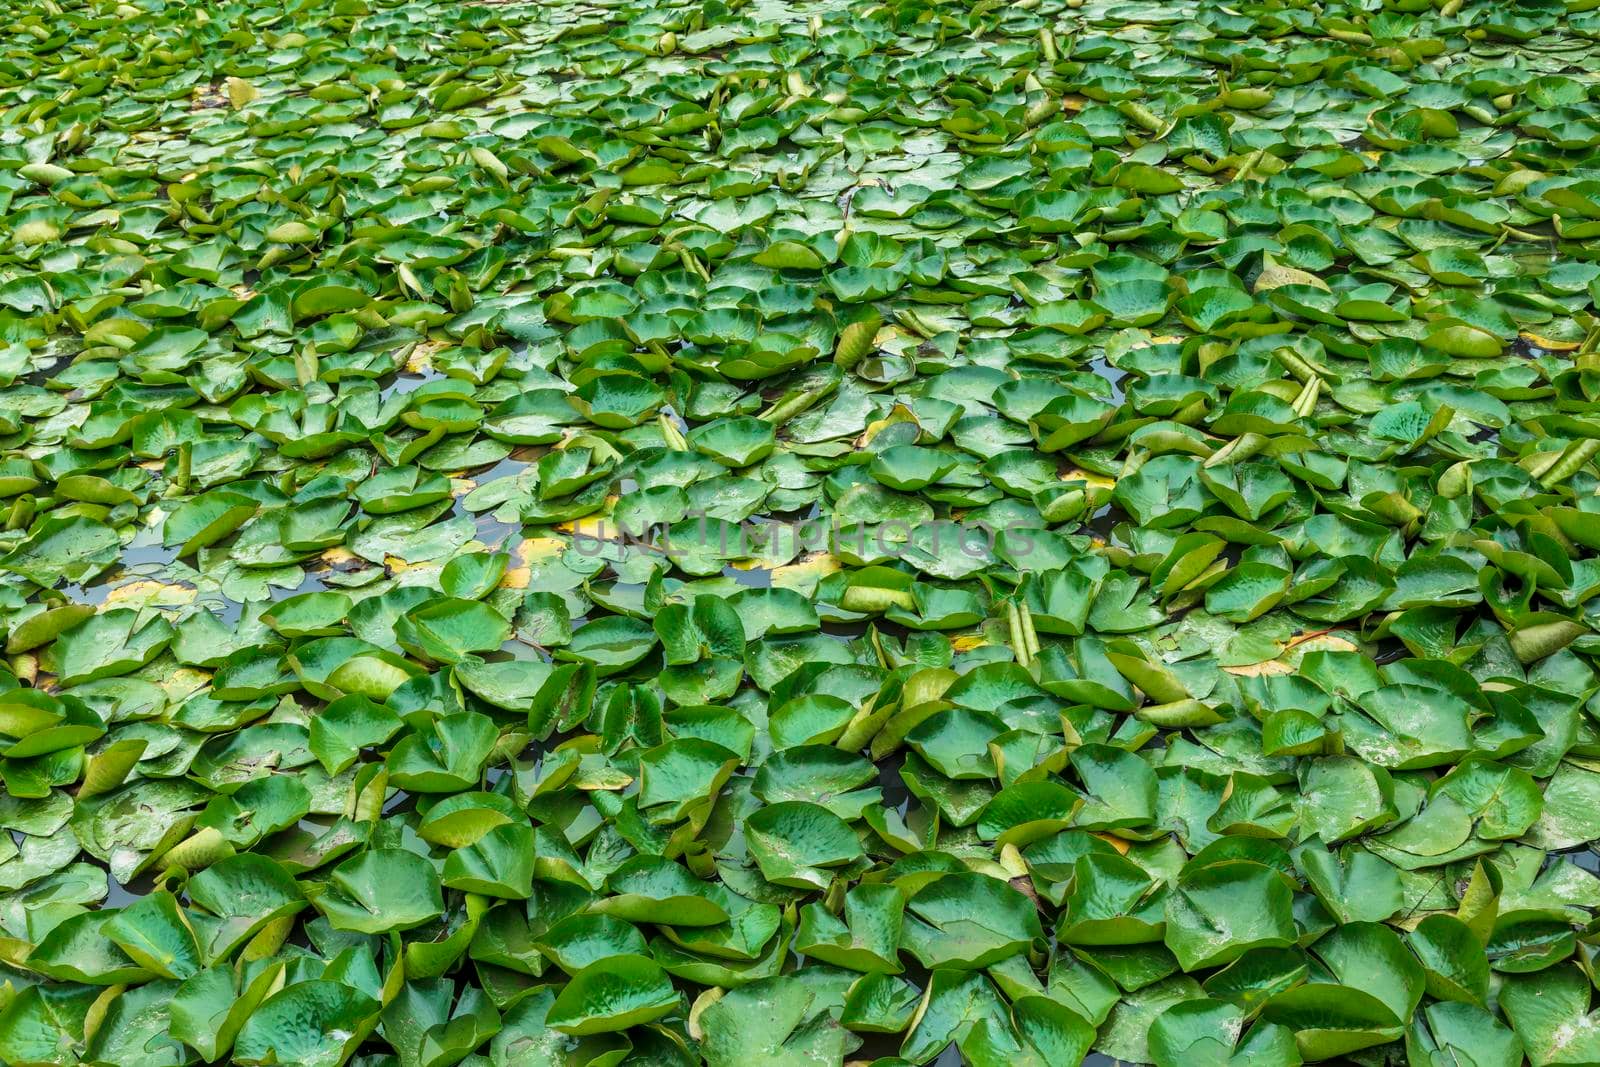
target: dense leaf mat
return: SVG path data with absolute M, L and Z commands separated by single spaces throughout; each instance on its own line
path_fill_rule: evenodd
M 818 1065 L 854 1061 L 1070 1067 L 1088 1055 L 1169 1065 L 1594 1063 L 1600 785 L 1600 319 L 1600 7 L 1595 0 L 1136 3 L 1068 0 L 579 3 L 26 1 L 0 16 L 0 916 L 0 1064 L 22 1065 Z

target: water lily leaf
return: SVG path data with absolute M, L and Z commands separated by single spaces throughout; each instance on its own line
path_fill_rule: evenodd
M 718 743 L 700 738 L 676 738 L 643 753 L 639 756 L 640 786 L 638 801 L 641 814 L 654 823 L 671 823 L 687 816 L 691 809 L 708 801 L 721 789 L 739 762 L 739 756 Z
M 474 553 L 454 556 L 440 572 L 440 584 L 447 596 L 469 600 L 480 600 L 489 594 L 499 583 L 506 571 L 510 558 L 506 553 Z
M 695 598 L 692 605 L 668 604 L 656 615 L 652 624 L 662 644 L 667 664 L 678 665 L 694 663 L 707 656 L 741 660 L 744 652 L 744 629 L 737 612 L 728 602 L 715 597 L 701 596 Z
M 777 884 L 802 888 L 822 888 L 830 881 L 827 869 L 849 863 L 862 855 L 862 845 L 855 832 L 840 818 L 820 805 L 803 801 L 788 801 L 765 806 L 747 820 L 745 826 L 747 845 L 766 879 Z
M 1531 1062 L 1537 1064 L 1581 1060 L 1595 1055 L 1596 1031 L 1590 1008 L 1591 985 L 1575 966 L 1561 966 L 1534 976 L 1520 976 L 1508 981 L 1501 995 L 1501 1007 Z
M 574 974 L 595 961 L 623 954 L 643 955 L 647 953 L 647 945 L 643 936 L 632 924 L 608 915 L 574 915 L 563 919 L 547 931 L 539 943 L 539 950 L 570 974 Z
M 905 900 L 899 889 L 893 886 L 872 886 L 862 885 L 847 892 L 843 921 L 814 903 L 803 910 L 796 943 L 796 951 L 834 965 L 860 971 L 896 973 L 901 969 L 897 959 Z
M 1303 1059 L 1311 1061 L 1330 1058 L 1385 1044 L 1400 1036 L 1401 1028 L 1389 1007 L 1377 998 L 1363 991 L 1335 983 L 1316 983 L 1297 986 L 1272 998 L 1264 1010 L 1262 1018 L 1295 1031 L 1296 1044 Z
M 498 649 L 510 635 L 511 623 L 491 607 L 475 600 L 447 597 L 427 601 L 399 616 L 394 623 L 396 640 L 403 648 L 417 656 L 443 663 L 456 663 L 469 654 Z
M 498 737 L 493 721 L 486 715 L 470 711 L 440 717 L 432 722 L 425 731 L 407 734 L 390 750 L 387 761 L 390 780 L 399 787 L 421 792 L 447 793 L 474 787 L 478 783 L 483 767 Z
M 1440 1000 L 1483 1005 L 1487 996 L 1489 977 L 1489 964 L 1482 945 L 1464 922 L 1450 915 L 1433 915 L 1424 919 L 1407 939 L 1424 966 L 1428 994 Z
M 1130 945 L 1160 941 L 1164 933 L 1163 895 L 1158 884 L 1134 862 L 1116 854 L 1079 855 L 1071 870 L 1073 881 L 1071 891 L 1065 897 L 1056 935 L 1063 943 L 1078 945 Z
M 294 1062 L 321 1067 L 337 1067 L 345 1062 L 376 1024 L 377 1002 L 363 992 L 339 981 L 313 980 L 290 985 L 264 1000 L 245 1021 L 234 1042 L 233 1055 L 237 1062 L 248 1064 Z
M 1359 846 L 1347 846 L 1336 851 L 1324 850 L 1313 843 L 1295 853 L 1296 866 L 1304 873 L 1309 886 L 1326 908 L 1342 922 L 1381 921 L 1391 918 L 1404 904 L 1403 887 L 1399 872 L 1391 865 Z
M 0 558 L 0 569 L 22 576 L 42 586 L 52 586 L 61 579 L 76 582 L 83 582 L 97 575 L 115 561 L 121 542 L 112 528 L 89 517 L 75 516 L 68 518 L 49 518 L 39 525 L 27 539 Z
M 639 856 L 625 862 L 609 875 L 606 884 L 611 893 L 596 904 L 594 910 L 634 922 L 654 922 L 683 926 L 713 926 L 730 918 L 724 906 L 712 892 L 711 887 L 693 876 L 681 865 L 658 857 Z
M 166 978 L 187 979 L 197 973 L 204 964 L 194 930 L 172 894 L 158 891 L 141 898 L 115 915 L 102 929 L 125 953 L 151 971 Z
M 111 1025 L 97 1029 L 85 1052 L 89 1061 L 139 1064 L 175 1064 L 183 1062 L 187 1053 L 167 1035 L 167 1004 L 176 983 L 157 981 L 132 990 L 112 1001 L 105 1020 Z
M 498 898 L 525 899 L 532 894 L 535 845 L 532 828 L 520 823 L 509 823 L 489 830 L 472 842 L 452 851 L 446 859 L 441 880 L 446 887 Z
M 913 895 L 907 905 L 908 915 L 902 937 L 905 948 L 931 969 L 937 967 L 979 968 L 1026 950 L 1030 942 L 1043 936 L 1038 917 L 1030 900 L 1006 883 L 983 874 L 947 874 Z
M 656 645 L 657 637 L 649 624 L 624 616 L 610 616 L 592 622 L 575 630 L 571 641 L 556 652 L 560 657 L 594 665 L 602 675 L 614 674 L 638 663 Z
M 1589 839 L 1589 828 L 1595 825 L 1596 813 L 1593 803 L 1600 795 L 1600 776 L 1571 764 L 1563 763 L 1547 783 L 1542 798 L 1542 810 L 1529 836 L 1545 848 L 1562 849 Z
M 170 546 L 178 545 L 180 556 L 189 556 L 229 536 L 257 514 L 261 502 L 249 496 L 217 488 L 187 500 L 166 518 L 163 525 L 163 543 Z
M 443 906 L 438 874 L 427 860 L 403 849 L 388 848 L 367 851 L 335 868 L 326 889 L 312 900 L 335 929 L 371 934 L 415 927 L 441 914 Z
M 309 729 L 309 745 L 312 752 L 330 775 L 340 773 L 353 763 L 362 749 L 380 745 L 401 729 L 401 720 L 389 709 L 362 695 L 346 695 L 331 702 L 312 720 Z
M 64 684 L 70 685 L 128 673 L 137 669 L 157 657 L 173 636 L 173 628 L 162 616 L 147 618 L 132 609 L 117 609 L 97 614 L 64 632 L 53 647 L 57 670 Z
M 10 1063 L 49 1063 L 58 1060 L 62 1043 L 82 1041 L 89 1011 L 101 992 L 93 987 L 32 985 L 22 989 L 0 1016 L 0 1048 Z
M 23 1064 L 392 1063 L 402 1067 L 884 1061 L 969 1064 L 1407 1062 L 1431 1066 L 1585 1061 L 1600 831 L 1600 192 L 1595 0 L 1294 5 L 1029 4 L 631 5 L 529 24 L 492 4 L 385 8 L 344 0 L 273 17 L 188 19 L 177 4 L 49 5 L 0 37 L 0 822 L 0 956 L 25 979 L 0 992 L 0 1061 Z
M 206 955 L 212 959 L 223 958 L 269 923 L 295 914 L 307 905 L 304 894 L 292 877 L 278 864 L 264 857 L 247 853 L 229 857 L 212 864 L 189 880 L 188 889 L 189 898 L 221 922 L 210 932 Z
M 911 1062 L 925 1062 L 931 1060 L 964 1034 L 969 1034 L 985 1022 L 1004 1033 L 1009 1026 L 1007 1006 L 994 986 L 981 972 L 939 968 L 933 972 L 925 996 L 925 1003 L 901 1047 L 901 1057 Z
M 817 981 L 798 976 L 767 978 L 735 989 L 711 1003 L 699 1017 L 705 1035 L 700 1049 L 707 1063 L 720 1067 L 757 1060 L 792 1065 L 842 1060 L 857 1042 L 833 1014 L 833 991 Z M 751 1017 L 767 1020 L 763 1027 L 750 1027 L 747 1022 Z
M 37 691 L 20 689 L 0 696 L 0 750 L 8 759 L 19 760 L 46 755 L 86 744 L 103 735 L 105 728 L 98 715 L 81 701 L 71 697 L 56 698 Z
M 1292 1032 L 1285 1027 L 1268 1023 L 1251 1028 L 1249 1033 L 1237 1038 L 1245 1023 L 1244 1013 L 1233 1005 L 1215 1001 L 1193 1000 L 1174 1004 L 1159 1015 L 1152 1026 L 1149 1041 L 1153 1061 L 1159 1065 L 1199 1062 L 1221 1064 L 1244 1063 L 1271 1063 L 1291 1065 L 1302 1062 Z
M 728 467 L 737 468 L 747 467 L 772 453 L 775 443 L 773 426 L 769 422 L 749 416 L 737 416 L 714 420 L 691 430 L 686 436 L 687 443 L 697 451 Z
M 548 1011 L 547 1024 L 555 1029 L 576 1036 L 617 1031 L 664 1016 L 679 1007 L 680 997 L 665 972 L 654 962 L 643 956 L 622 954 L 596 961 L 577 973 L 560 992 Z
M 1288 946 L 1295 941 L 1290 895 L 1280 876 L 1266 867 L 1251 863 L 1225 863 L 1186 872 L 1167 899 L 1165 942 L 1185 969 L 1224 964 L 1255 948 Z
M 1090 829 L 1111 829 L 1143 825 L 1153 817 L 1158 790 L 1155 775 L 1145 763 L 1134 754 L 1107 746 L 1091 745 L 1077 750 L 1071 757 L 1073 767 L 1084 782 L 1087 800 L 1074 819 L 1075 826 Z
M 1512 1066 L 1523 1061 L 1523 1047 L 1516 1034 L 1484 1009 L 1456 1002 L 1438 1002 L 1424 1008 L 1425 1026 L 1419 1019 L 1406 1034 L 1408 1055 L 1416 1056 L 1421 1062 L 1438 1063 L 1440 1056 L 1460 1056 L 1469 1048 L 1475 1062 Z
M 57 925 L 35 946 L 24 962 L 29 969 L 55 980 L 106 986 L 147 980 L 153 972 L 125 953 L 108 935 L 105 928 L 117 913 L 86 911 L 70 917 Z

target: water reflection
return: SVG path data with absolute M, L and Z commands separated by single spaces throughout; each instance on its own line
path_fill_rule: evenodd
M 119 908 L 127 906 L 152 893 L 156 887 L 154 874 L 148 873 L 138 876 L 126 885 L 119 883 L 110 873 L 106 864 L 85 853 L 80 853 L 75 861 L 87 863 L 105 870 L 108 890 L 107 896 L 100 906 L 104 908 Z
M 510 550 L 519 539 L 523 525 L 520 520 L 508 521 L 495 517 L 502 511 L 502 505 L 496 505 L 482 511 L 474 511 L 465 505 L 467 494 L 462 494 L 455 499 L 451 515 L 468 517 L 474 524 L 476 540 L 491 548 Z M 527 450 L 520 450 L 479 472 L 469 472 L 466 476 L 476 490 L 500 480 L 518 477 L 528 470 L 533 461 L 527 458 L 518 458 L 520 453 L 525 454 Z
M 104 603 L 114 589 L 140 580 L 163 579 L 168 568 L 178 559 L 179 546 L 164 546 L 159 528 L 148 526 L 140 529 L 131 541 L 123 547 L 115 564 L 85 584 L 66 584 L 60 590 L 74 603 L 98 605 Z
M 442 379 L 446 376 L 430 368 L 424 372 L 404 371 L 396 374 L 394 380 L 386 386 L 380 387 L 380 397 L 385 399 L 393 395 L 408 395 L 430 382 Z
M 754 588 L 767 588 L 772 586 L 772 572 L 771 568 L 761 567 L 742 568 L 728 565 L 722 568 L 723 576 L 730 578 L 742 586 Z
M 1099 356 L 1090 361 L 1087 367 L 1090 371 L 1110 384 L 1115 403 L 1121 404 L 1125 395 L 1122 383 L 1127 376 L 1126 372 L 1108 363 L 1104 356 Z
M 493 512 L 485 512 L 473 517 L 476 532 L 475 536 L 478 541 L 491 548 L 508 550 L 521 540 L 521 532 L 524 525 L 520 522 L 507 522 L 495 518 Z
M 900 752 L 890 756 L 879 764 L 878 784 L 881 789 L 885 806 L 892 808 L 904 819 L 910 808 L 911 794 L 900 773 L 904 763 L 904 753 Z
M 1103 541 L 1110 542 L 1116 526 L 1131 521 L 1130 517 L 1121 509 L 1113 505 L 1107 504 L 1098 509 L 1088 521 L 1084 522 L 1079 532 L 1095 537 Z
M 1586 845 L 1563 851 L 1548 853 L 1547 864 L 1565 861 L 1596 877 L 1600 877 L 1600 856 L 1593 847 Z

